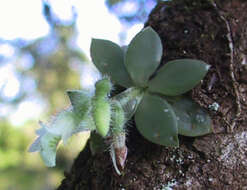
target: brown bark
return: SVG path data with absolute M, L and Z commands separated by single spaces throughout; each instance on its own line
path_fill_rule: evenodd
M 195 101 L 208 110 L 213 121 L 213 134 L 195 138 L 180 137 L 180 147 L 175 149 L 159 146 L 149 142 L 139 135 L 134 126 L 129 128 L 127 144 L 129 151 L 123 176 L 116 175 L 107 151 L 95 156 L 91 156 L 88 146 L 79 155 L 75 161 L 70 172 L 66 173 L 63 181 L 58 190 L 87 190 L 116 189 L 139 190 L 164 189 L 169 186 L 173 189 L 196 189 L 239 190 L 247 189 L 247 117 L 246 113 L 247 107 L 247 16 L 247 0 L 220 0 L 215 2 L 204 0 L 174 0 L 170 2 L 159 3 L 152 12 L 146 24 L 153 27 L 161 37 L 164 49 L 162 63 L 178 58 L 191 58 L 200 59 L 211 65 L 210 70 L 205 79 L 195 88 L 189 94 Z M 214 103 L 220 106 L 218 110 L 211 109 Z

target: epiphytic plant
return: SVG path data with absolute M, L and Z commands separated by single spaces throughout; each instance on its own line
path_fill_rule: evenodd
M 85 90 L 76 90 L 67 92 L 71 102 L 71 106 L 57 115 L 51 122 L 46 125 L 40 122 L 41 128 L 36 132 L 39 136 L 31 146 L 29 151 L 39 151 L 46 165 L 51 166 L 55 165 L 56 150 L 58 142 L 62 139 L 65 143 L 70 136 L 76 133 L 87 130 L 91 131 L 90 147 L 93 154 L 102 148 L 102 143 L 106 139 L 110 139 L 110 151 L 114 167 L 117 173 L 120 174 L 119 168 L 123 169 L 127 155 L 126 138 L 126 122 L 134 116 L 135 122 L 138 130 L 145 138 L 154 143 L 166 146 L 179 146 L 178 134 L 188 136 L 197 136 L 204 135 L 211 132 L 211 121 L 209 116 L 202 108 L 187 97 L 181 95 L 197 85 L 207 73 L 209 66 L 202 61 L 190 59 L 181 59 L 169 61 L 156 72 L 160 62 L 162 54 L 162 46 L 161 41 L 158 35 L 151 27 L 147 27 L 137 34 L 130 43 L 127 48 L 123 49 L 111 41 L 98 39 L 93 39 L 91 45 L 91 53 L 92 61 L 104 77 L 95 84 L 95 91 L 94 96 Z M 109 94 L 112 88 L 111 80 L 115 84 L 128 88 L 125 91 L 110 98 Z

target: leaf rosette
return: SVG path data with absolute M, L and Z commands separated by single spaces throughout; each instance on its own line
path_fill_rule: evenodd
M 188 136 L 197 136 L 204 135 L 212 131 L 210 118 L 206 111 L 201 108 L 189 98 L 180 97 L 178 102 L 178 97 L 195 87 L 205 76 L 211 66 L 200 60 L 188 59 L 181 59 L 170 61 L 157 70 L 160 63 L 163 51 L 161 41 L 157 33 L 151 27 L 147 27 L 137 34 L 132 40 L 128 46 L 122 49 L 115 43 L 108 41 L 103 41 L 99 39 L 93 39 L 91 46 L 91 56 L 94 63 L 100 72 L 107 74 L 116 84 L 125 87 L 133 86 L 138 89 L 142 89 L 142 93 L 138 96 L 139 100 L 134 111 L 135 113 L 135 120 L 137 128 L 143 136 L 152 142 L 167 146 L 178 146 L 178 134 Z M 119 78 L 121 78 L 121 83 L 114 79 L 118 73 Z M 166 99 L 173 99 L 173 104 L 169 103 Z M 102 47 L 96 48 L 96 44 Z M 112 61 L 114 59 L 119 61 Z
M 134 116 L 134 119 L 138 130 L 147 140 L 160 145 L 175 147 L 179 146 L 179 140 L 178 135 L 190 136 L 194 137 L 207 134 L 212 132 L 211 124 L 211 120 L 208 113 L 184 94 L 200 83 L 207 73 L 210 67 L 204 62 L 200 60 L 188 59 L 179 59 L 170 61 L 164 64 L 158 70 L 163 52 L 161 40 L 158 34 L 150 27 L 146 27 L 133 38 L 128 46 L 122 47 L 108 40 L 96 39 L 92 39 L 90 50 L 91 57 L 94 64 L 101 73 L 106 76 L 95 84 L 96 89 L 93 95 L 85 90 L 73 90 L 67 92 L 71 103 L 70 108 L 59 113 L 47 126 L 41 122 L 41 128 L 36 132 L 39 136 L 31 146 L 30 151 L 39 151 L 47 166 L 55 166 L 56 148 L 61 139 L 65 144 L 69 137 L 76 133 L 83 131 L 93 131 L 90 141 L 90 144 L 93 154 L 103 147 L 102 144 L 106 138 L 112 138 L 111 155 L 115 169 L 119 174 L 118 165 L 119 162 L 123 169 L 125 159 L 127 155 L 127 148 L 125 144 L 125 123 Z M 113 97 L 109 97 L 112 86 L 111 82 L 128 89 Z M 120 155 L 119 150 L 123 151 Z

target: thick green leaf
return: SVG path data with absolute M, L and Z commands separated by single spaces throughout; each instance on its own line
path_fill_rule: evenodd
M 175 114 L 172 108 L 165 100 L 160 97 L 156 95 L 152 95 L 147 93 L 144 96 L 141 102 L 136 111 L 135 118 L 136 125 L 140 133 L 146 138 L 150 141 L 157 144 L 168 146 L 178 146 L 179 144 L 178 138 L 177 119 Z
M 67 96 L 68 94 L 72 106 L 74 111 L 81 117 L 83 117 L 89 111 L 91 104 L 91 95 L 88 91 L 84 90 L 70 90 L 68 91 L 67 92 Z
M 143 87 L 147 86 L 147 81 L 148 83 L 149 78 L 154 72 L 157 68 L 160 62 L 162 54 L 162 46 L 161 41 L 158 35 L 151 27 L 147 27 L 140 32 L 133 38 L 128 47 L 126 55 L 125 64 L 128 71 L 132 79 L 136 86 Z
M 198 84 L 203 78 L 206 74 L 210 66 L 205 63 L 202 61 L 190 59 L 180 59 L 178 60 L 170 61 L 163 66 L 158 72 L 156 76 L 149 82 L 149 90 L 153 92 L 161 93 L 161 94 L 173 96 L 182 94 L 190 90 Z
M 97 68 L 102 74 L 106 74 L 110 76 L 111 80 L 116 83 L 127 88 L 128 87 L 133 86 L 131 80 L 124 64 L 124 53 L 122 49 L 116 44 L 110 41 L 106 40 L 96 39 L 92 39 L 90 50 L 91 56 L 93 62 Z
M 186 98 L 182 98 L 174 104 L 172 106 L 178 120 L 178 130 L 179 134 L 186 136 L 199 136 L 207 134 L 212 132 L 211 124 L 211 120 L 208 114 L 197 104 L 190 99 Z

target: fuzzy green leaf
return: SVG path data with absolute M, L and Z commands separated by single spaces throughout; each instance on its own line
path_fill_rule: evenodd
M 93 130 L 95 129 L 95 126 L 91 115 L 89 114 L 88 114 L 81 118 L 82 117 L 78 117 L 78 115 L 74 113 L 72 109 L 68 109 L 61 112 L 56 116 L 54 118 L 49 125 L 49 127 L 47 127 L 48 132 L 62 137 L 63 142 L 66 143 L 67 141 L 73 134 L 78 133 L 82 131 Z
M 103 137 L 105 137 L 108 133 L 110 129 L 111 115 L 111 105 L 109 101 L 104 98 L 98 98 L 100 99 L 95 98 L 93 101 L 93 106 L 92 113 L 96 128 L 96 131 Z
M 58 136 L 50 133 L 46 133 L 41 139 L 41 147 L 40 154 L 43 160 L 46 165 L 46 166 L 50 167 L 54 167 L 56 164 L 56 152 L 57 146 L 61 138 Z
M 125 123 L 126 121 L 125 113 L 119 101 L 112 101 L 111 106 L 112 104 L 112 110 L 111 119 L 112 133 L 114 134 L 123 132 Z
M 123 92 L 113 97 L 113 101 L 116 100 L 120 103 L 124 111 L 125 115 L 125 117 L 126 121 L 130 120 L 132 116 L 133 116 L 136 111 L 136 110 L 142 99 L 143 95 L 143 91 L 135 87 L 131 87 L 133 88 L 129 88 Z
M 47 133 L 47 132 L 43 123 L 41 122 L 39 122 L 42 127 L 40 129 L 36 130 L 36 134 L 40 136 L 35 140 L 31 146 L 30 146 L 28 151 L 30 152 L 34 152 L 42 150 L 41 149 L 41 142 L 40 144 L 42 136 Z
M 174 111 L 177 117 L 178 121 L 178 133 L 185 136 L 199 136 L 207 134 L 212 132 L 211 124 L 211 120 L 208 114 L 197 104 L 190 99 L 188 98 L 183 98 L 178 101 L 172 105 Z
M 36 132 L 39 136 L 31 146 L 30 145 L 29 152 L 34 152 L 39 151 L 42 158 L 46 166 L 51 167 L 55 166 L 56 164 L 56 152 L 57 146 L 61 138 L 60 136 L 50 133 L 47 130 L 47 126 L 46 126 L 41 122 L 40 121 L 41 128 L 36 131 Z
M 136 125 L 140 133 L 146 138 L 150 141 L 157 144 L 168 146 L 179 146 L 178 136 L 177 121 L 176 116 L 172 108 L 165 100 L 160 97 L 156 95 L 148 94 L 147 92 L 144 96 L 141 102 L 136 111 L 135 118 Z
M 174 96 L 182 94 L 190 90 L 198 84 L 203 78 L 206 74 L 210 66 L 205 63 L 202 61 L 190 59 L 180 59 L 178 60 L 170 61 L 165 64 L 158 72 L 156 76 L 150 81 L 148 86 L 150 91 L 160 93 L 165 95 Z
M 83 117 L 89 111 L 91 104 L 91 95 L 88 91 L 84 90 L 71 90 L 67 91 L 67 95 L 68 95 L 72 106 L 74 111 L 78 114 L 79 117 Z
M 40 121 L 41 128 L 35 132 L 37 133 L 35 134 L 40 135 L 38 137 L 30 147 L 28 152 L 32 152 L 39 151 L 40 153 L 42 158 L 47 166 L 50 167 L 55 166 L 56 151 L 57 145 L 61 139 L 66 143 L 69 137 L 71 137 L 73 134 L 88 130 L 93 130 L 95 129 L 95 125 L 91 115 L 87 115 L 82 118 L 79 118 L 78 115 L 73 112 L 71 108 L 69 109 L 61 112 L 55 117 L 54 118 L 48 126 L 47 126 L 41 122 Z
M 90 50 L 92 60 L 95 65 L 99 71 L 103 74 L 105 74 L 109 75 L 112 81 L 122 86 L 127 88 L 128 87 L 133 86 L 129 75 L 125 67 L 124 62 L 124 53 L 122 49 L 116 44 L 108 40 L 96 39 L 92 39 Z
M 150 76 L 154 73 L 158 66 L 160 62 L 162 54 L 162 46 L 161 41 L 158 35 L 151 27 L 147 27 L 140 32 L 133 38 L 128 47 L 126 54 L 125 64 L 128 71 L 132 79 L 136 86 L 141 87 L 146 87 Z

